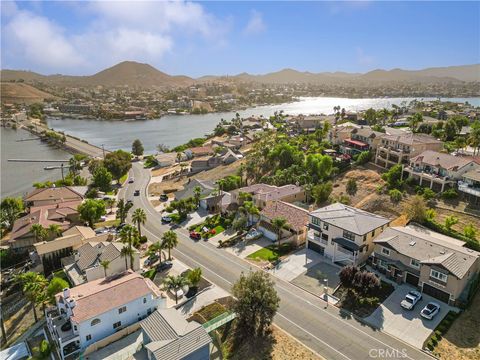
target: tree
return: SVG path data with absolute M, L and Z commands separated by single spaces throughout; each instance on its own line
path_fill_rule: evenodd
M 328 200 L 333 188 L 332 182 L 328 180 L 328 182 L 315 185 L 312 189 L 312 198 L 316 201 L 314 202 L 318 205 Z
M 138 240 L 138 232 L 136 228 L 130 225 L 125 225 L 121 230 L 119 235 L 120 237 L 121 242 L 126 243 L 128 248 L 129 249 L 128 254 L 130 257 L 130 266 L 133 271 L 134 252 L 133 248 L 133 244 L 137 242 Z
M 246 275 L 242 273 L 238 281 L 233 286 L 232 293 L 237 300 L 234 306 L 235 313 L 237 314 L 236 332 L 241 340 L 247 337 L 263 337 L 270 326 L 279 307 L 280 299 L 274 287 L 274 283 L 268 274 L 262 271 L 252 272 Z
M 359 293 L 365 296 L 372 292 L 380 287 L 380 281 L 374 273 L 366 271 L 356 271 L 353 281 L 353 285 L 357 293 Z
M 93 175 L 92 183 L 94 187 L 98 188 L 99 190 L 103 192 L 107 192 L 111 191 L 112 175 L 105 167 L 101 166 L 95 170 L 95 171 Z
M 409 221 L 410 220 L 415 221 L 419 223 L 423 223 L 427 217 L 427 207 L 425 199 L 421 195 L 417 195 L 411 198 L 410 198 L 408 202 L 404 205 L 403 211 Z
M 48 232 L 50 233 L 53 238 L 60 236 L 62 233 L 63 232 L 61 227 L 57 224 L 50 224 L 48 228 Z
M 447 216 L 445 219 L 445 228 L 449 231 L 451 231 L 452 226 L 458 223 L 459 219 L 457 217 L 453 216 Z
M 120 252 L 121 257 L 124 257 L 125 261 L 125 270 L 128 270 L 128 258 L 132 259 L 131 258 L 133 257 L 134 251 L 133 249 L 127 246 L 126 246 L 122 248 Z
M 346 186 L 346 191 L 349 195 L 354 196 L 356 193 L 358 189 L 356 180 L 352 178 L 350 178 L 347 183 Z
M 21 197 L 15 198 L 11 197 L 7 197 L 2 200 L 0 204 L 0 208 L 1 216 L 2 226 L 5 225 L 8 229 L 12 228 L 15 221 L 24 210 L 24 206 L 23 201 Z
M 470 146 L 474 148 L 473 156 L 474 155 L 478 154 L 480 147 L 480 120 L 475 120 L 475 122 L 473 122 L 471 126 L 471 130 L 469 136 L 467 140 Z
M 105 156 L 104 166 L 112 175 L 115 180 L 119 181 L 121 177 L 128 173 L 131 167 L 131 156 L 129 153 L 122 150 L 117 150 L 117 151 L 109 153 Z
M 240 216 L 239 216 L 233 221 L 232 226 L 233 230 L 239 232 L 245 228 L 247 224 L 247 220 L 246 216 L 242 215 Z
M 133 207 L 133 203 L 129 202 L 125 202 L 124 199 L 120 199 L 117 206 L 116 218 L 119 219 L 121 224 L 125 223 L 129 210 Z
M 157 151 L 160 153 L 166 153 L 170 151 L 169 147 L 162 143 L 156 146 Z
M 455 138 L 458 130 L 457 127 L 456 123 L 453 119 L 449 119 L 445 124 L 444 129 L 444 138 L 443 136 L 444 141 L 453 141 Z
M 202 188 L 199 186 L 195 186 L 193 190 L 194 198 L 194 199 L 196 206 L 199 206 L 200 202 L 200 200 L 202 193 Z
M 354 280 L 356 275 L 359 271 L 358 267 L 351 265 L 347 265 L 342 268 L 339 274 L 340 283 L 347 289 L 353 289 L 355 284 Z
M 464 235 L 468 238 L 472 240 L 476 240 L 477 229 L 471 224 L 468 224 L 463 230 Z
M 177 235 L 174 231 L 170 230 L 168 230 L 163 234 L 162 239 L 162 247 L 166 249 L 168 249 L 168 255 L 170 261 L 171 259 L 171 249 L 175 248 L 178 244 L 178 240 Z
M 371 160 L 372 156 L 372 153 L 369 151 L 362 151 L 358 156 L 356 162 L 357 165 L 362 165 L 367 163 Z
M 135 139 L 132 144 L 132 152 L 135 156 L 139 156 L 143 155 L 144 151 L 144 148 L 142 143 L 139 139 Z
M 138 209 L 135 209 L 132 215 L 132 221 L 137 224 L 137 227 L 140 238 L 141 236 L 141 225 L 144 225 L 147 219 L 147 218 L 146 214 L 144 210 L 140 208 L 136 208 Z
M 187 275 L 187 278 L 191 286 L 196 289 L 198 285 L 198 284 L 201 280 L 202 273 L 202 269 L 199 267 L 189 271 Z
M 402 199 L 402 192 L 397 189 L 393 189 L 389 191 L 389 195 L 392 202 L 397 203 Z
M 105 215 L 106 211 L 105 202 L 101 200 L 88 199 L 78 206 L 78 211 L 82 220 L 88 223 L 89 226 L 93 228 L 94 224 L 100 220 L 101 216 Z
M 22 288 L 23 293 L 28 300 L 30 301 L 35 321 L 37 323 L 38 319 L 35 306 L 44 293 L 48 283 L 44 276 L 34 272 L 27 272 L 17 276 L 16 280 Z
M 280 246 L 282 234 L 282 229 L 284 229 L 287 225 L 287 220 L 281 217 L 277 217 L 273 219 L 272 219 L 271 223 L 274 228 L 275 228 L 277 235 L 278 248 Z
M 411 127 L 412 132 L 416 132 L 415 131 L 419 123 L 423 121 L 423 117 L 421 113 L 415 113 L 414 115 L 410 116 L 407 118 L 409 125 L 410 129 Z
M 107 276 L 107 270 L 109 267 L 110 261 L 106 260 L 102 260 L 100 263 L 101 267 L 102 266 L 104 270 L 105 279 Z
M 164 290 L 169 291 L 173 291 L 175 298 L 176 304 L 178 304 L 178 290 L 182 289 L 189 284 L 188 280 L 184 277 L 180 275 L 176 276 L 170 275 L 163 280 L 163 286 Z
M 382 175 L 382 179 L 386 181 L 389 189 L 400 189 L 403 185 L 403 183 L 401 179 L 402 175 L 402 167 L 399 163 L 390 168 L 387 172 Z
M 69 288 L 69 286 L 68 282 L 63 279 L 59 277 L 54 276 L 48 285 L 46 289 L 46 293 L 47 297 L 49 303 L 54 304 L 55 304 L 55 295 L 59 293 L 64 289 Z
M 148 254 L 150 255 L 159 254 L 160 260 L 161 263 L 162 261 L 162 253 L 163 247 L 161 242 L 159 241 L 150 245 L 148 250 Z
M 40 224 L 36 223 L 31 226 L 31 231 L 34 236 L 35 240 L 35 242 L 42 241 L 44 241 L 48 235 L 48 233 L 46 229 Z

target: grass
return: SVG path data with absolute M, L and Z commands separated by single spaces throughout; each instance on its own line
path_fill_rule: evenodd
M 262 260 L 272 262 L 278 261 L 279 258 L 289 253 L 293 248 L 291 243 L 284 243 L 280 245 L 280 248 L 275 244 L 269 246 L 261 249 L 249 255 L 247 258 L 255 260 Z
M 155 279 L 156 272 L 156 268 L 151 268 L 142 275 L 146 278 L 148 278 L 153 281 L 154 277 Z
M 225 231 L 226 223 L 226 219 L 219 215 L 214 215 L 214 216 L 203 222 L 199 224 L 191 226 L 189 229 L 191 231 L 195 231 L 201 233 L 202 237 L 207 239 L 219 234 Z M 203 226 L 211 230 L 208 232 L 203 232 L 202 230 Z M 215 230 L 213 233 L 210 231 Z
M 120 179 L 119 182 L 120 184 L 124 184 L 127 179 L 128 175 L 128 173 L 124 174 Z
M 100 228 L 103 227 L 116 227 L 120 224 L 120 220 L 118 219 L 114 219 L 116 220 L 108 220 L 103 222 L 99 222 L 94 224 L 94 229 Z

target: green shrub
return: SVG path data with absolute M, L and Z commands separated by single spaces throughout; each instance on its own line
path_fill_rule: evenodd
M 139 240 L 139 243 L 142 244 L 147 243 L 148 240 L 146 236 L 144 235 L 142 235 Z
M 411 176 L 410 176 L 405 180 L 405 184 L 410 187 L 411 187 L 415 186 L 416 182 L 415 178 Z
M 423 195 L 424 199 L 428 201 L 428 200 L 433 199 L 436 195 L 436 194 L 432 189 L 428 188 L 424 188 L 423 193 Z
M 393 189 L 389 191 L 389 195 L 392 202 L 397 203 L 402 199 L 402 192 L 397 189 Z
M 442 198 L 447 200 L 448 199 L 453 199 L 458 198 L 458 194 L 456 190 L 452 188 L 449 189 L 445 191 L 441 194 Z

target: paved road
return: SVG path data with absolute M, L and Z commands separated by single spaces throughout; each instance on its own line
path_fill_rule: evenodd
M 341 315 L 339 310 L 331 305 L 326 308 L 325 302 L 285 281 L 275 278 L 276 289 L 281 299 L 280 308 L 275 318 L 275 323 L 308 347 L 327 359 L 344 360 L 383 359 L 432 359 L 430 356 L 386 334 L 363 325 L 354 319 Z M 195 242 L 190 239 L 186 230 L 182 229 L 176 229 L 179 240 L 179 244 L 172 254 L 178 259 L 191 267 L 201 267 L 205 277 L 218 286 L 229 292 L 232 285 L 238 278 L 241 272 L 246 272 L 257 269 L 245 261 L 204 241 Z M 133 200 L 135 207 L 141 207 L 145 209 L 148 219 L 144 227 L 144 233 L 148 235 L 151 241 L 156 241 L 169 227 L 161 224 L 161 215 L 156 212 L 147 199 L 146 189 L 150 176 L 149 171 L 143 169 L 141 163 L 135 163 L 132 170 L 136 182 L 121 190 L 120 196 Z M 141 195 L 135 197 L 132 192 L 136 189 L 141 190 Z

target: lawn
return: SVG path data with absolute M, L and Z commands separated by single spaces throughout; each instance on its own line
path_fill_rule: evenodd
M 360 317 L 366 317 L 372 314 L 377 307 L 394 291 L 394 287 L 391 284 L 381 281 L 380 287 L 375 293 L 368 297 L 362 297 L 354 291 L 349 292 L 344 286 L 340 285 L 336 292 L 332 294 L 340 300 L 338 306 L 343 309 L 347 310 Z
M 120 220 L 118 219 L 114 219 L 116 220 L 108 220 L 103 222 L 99 222 L 94 224 L 94 229 L 105 227 L 116 227 L 120 224 Z
M 199 224 L 191 226 L 189 229 L 191 231 L 195 231 L 201 233 L 203 239 L 207 239 L 219 234 L 223 232 L 228 225 L 228 220 L 218 214 L 211 217 L 209 217 L 203 222 Z M 203 232 L 202 230 L 204 226 L 210 230 L 207 232 Z
M 126 181 L 128 177 L 128 173 L 124 174 L 120 179 L 119 182 L 120 184 L 124 184 Z
M 142 275 L 146 278 L 148 278 L 153 281 L 154 277 L 155 279 L 156 272 L 156 268 L 151 268 Z
M 279 258 L 289 253 L 293 248 L 292 243 L 284 243 L 280 245 L 280 248 L 275 244 L 269 246 L 261 249 L 249 255 L 247 258 L 258 261 L 260 260 L 272 262 L 278 261 Z

